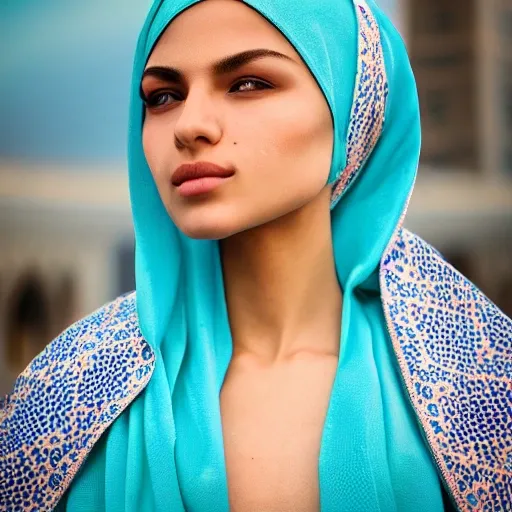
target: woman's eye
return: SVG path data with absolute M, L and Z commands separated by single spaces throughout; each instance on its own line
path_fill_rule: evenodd
M 156 108 L 166 106 L 174 100 L 176 100 L 175 94 L 169 92 L 165 92 L 156 92 L 149 95 L 146 101 L 146 106 L 150 108 Z
M 181 101 L 181 98 L 175 93 L 168 91 L 156 91 L 148 95 L 144 101 L 147 108 L 152 109 L 158 109 L 169 105 L 177 101 Z M 270 84 L 257 79 L 244 79 L 239 81 L 233 85 L 229 92 L 248 92 L 273 88 Z
M 233 86 L 230 90 L 230 93 L 235 88 L 239 90 L 235 92 L 243 92 L 257 90 L 268 89 L 273 87 L 260 80 L 254 79 L 245 79 L 241 80 L 235 84 Z

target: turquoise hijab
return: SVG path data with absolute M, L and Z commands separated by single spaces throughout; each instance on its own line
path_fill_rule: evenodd
M 338 276 L 344 295 L 339 363 L 324 428 L 319 463 L 321 512 L 393 511 L 438 512 L 443 510 L 440 482 L 402 385 L 383 316 L 378 279 L 379 259 L 398 226 L 413 186 L 420 152 L 420 127 L 416 88 L 404 44 L 392 25 L 372 0 L 244 0 L 283 33 L 299 53 L 317 81 L 331 109 L 334 126 L 334 144 L 329 182 L 334 184 L 332 207 L 333 245 Z M 179 14 L 201 0 L 156 0 L 141 32 L 135 56 L 130 113 L 129 154 L 130 189 L 136 237 L 137 305 L 141 330 L 156 353 L 156 369 L 146 389 L 115 422 L 94 448 L 59 507 L 72 511 L 158 511 L 221 512 L 229 509 L 220 412 L 219 393 L 230 361 L 232 345 L 224 292 L 218 241 L 188 239 L 173 224 L 160 199 L 142 149 L 143 105 L 137 94 L 141 76 L 151 50 L 166 26 Z

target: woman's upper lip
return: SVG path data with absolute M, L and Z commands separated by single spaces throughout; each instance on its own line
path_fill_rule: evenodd
M 209 162 L 196 162 L 192 163 L 181 164 L 173 173 L 171 177 L 171 181 L 174 186 L 178 186 L 187 181 L 207 177 L 228 177 L 234 175 L 234 170 L 222 167 L 216 164 Z

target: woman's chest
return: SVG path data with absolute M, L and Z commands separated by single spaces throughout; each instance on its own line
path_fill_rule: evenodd
M 324 423 L 337 362 L 336 358 L 326 358 L 308 365 L 301 362 L 270 370 L 250 371 L 228 371 L 221 395 L 221 410 L 230 508 L 232 512 L 249 512 L 258 510 L 273 511 L 313 512 L 319 510 L 318 460 Z

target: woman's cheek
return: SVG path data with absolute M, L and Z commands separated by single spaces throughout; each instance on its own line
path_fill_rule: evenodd
M 151 125 L 144 125 L 142 136 L 143 149 L 146 159 L 148 165 L 155 181 L 159 185 L 163 177 L 163 173 L 165 172 L 165 150 L 166 146 L 162 144 L 161 137 L 158 131 Z
M 145 157 L 148 164 L 151 170 L 153 167 L 153 159 L 152 146 L 151 142 L 152 140 L 150 136 L 150 129 L 146 122 L 143 127 L 142 134 L 142 144 Z

